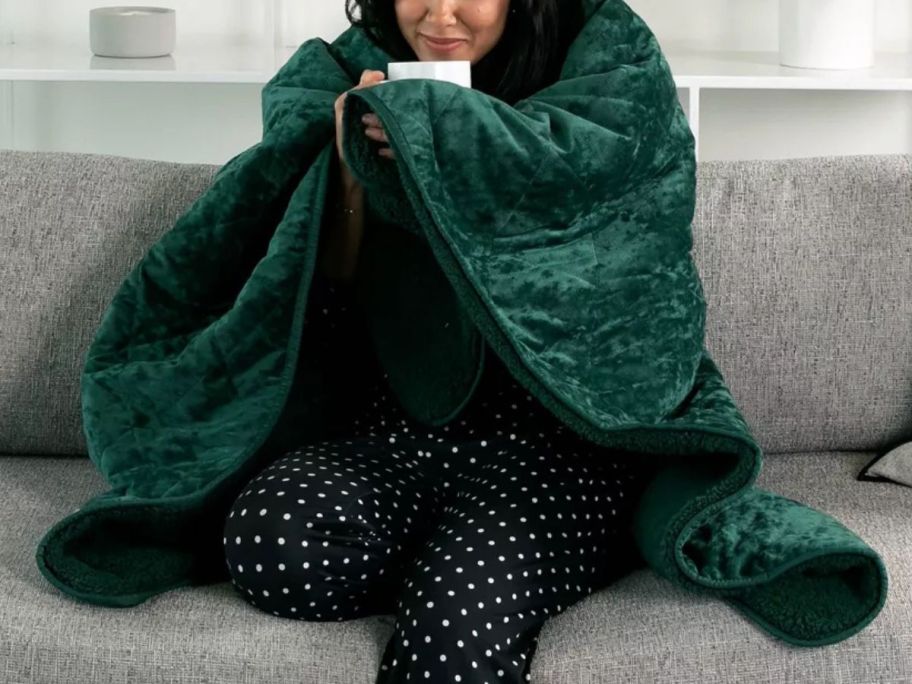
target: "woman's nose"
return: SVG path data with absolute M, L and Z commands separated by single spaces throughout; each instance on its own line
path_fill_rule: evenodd
M 427 0 L 427 4 L 429 16 L 433 18 L 450 19 L 452 18 L 459 4 L 459 0 Z

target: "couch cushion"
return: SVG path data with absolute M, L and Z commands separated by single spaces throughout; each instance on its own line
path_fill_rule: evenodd
M 697 199 L 693 224 L 694 252 L 708 303 L 706 344 L 761 445 L 767 452 L 836 449 L 879 449 L 912 436 L 912 325 L 912 301 L 908 273 L 912 250 L 912 193 L 912 155 L 858 155 L 770 160 L 704 161 L 697 166 Z M 219 166 L 167 162 L 82 153 L 0 150 L 0 189 L 4 204 L 0 217 L 0 307 L 4 323 L 0 327 L 0 453 L 85 454 L 79 402 L 79 378 L 85 352 L 113 295 L 144 253 L 209 186 Z
M 0 453 L 85 454 L 87 449 L 82 430 L 79 383 L 85 352 L 94 335 L 102 315 L 120 284 L 152 243 L 168 230 L 209 184 L 218 167 L 206 164 L 184 164 L 82 153 L 0 150 L 0 283 L 0 426 Z
M 40 536 L 49 526 L 107 488 L 88 459 L 0 456 L 0 672 L 4 681 L 38 681 L 50 684 L 142 681 L 197 682 L 268 682 L 373 683 L 383 647 L 392 631 L 393 615 L 377 615 L 350 621 L 314 623 L 275 617 L 247 603 L 229 582 L 173 590 L 129 609 L 107 608 L 79 603 L 60 593 L 38 572 L 33 555 Z M 836 644 L 814 648 L 793 647 L 771 636 L 722 601 L 691 594 L 655 576 L 650 569 L 638 569 L 565 610 L 543 626 L 532 664 L 532 681 L 565 684 L 598 681 L 681 682 L 912 681 L 912 491 L 896 484 L 855 481 L 856 472 L 874 455 L 867 452 L 822 452 L 768 456 L 756 485 L 828 512 L 867 541 L 883 558 L 889 573 L 889 594 L 882 612 L 861 633 Z
M 842 449 L 877 450 L 912 437 L 912 287 L 909 276 L 912 259 L 912 154 L 702 162 L 698 168 L 696 209 L 693 223 L 694 255 L 704 286 L 707 303 L 706 345 L 761 446 L 769 453 Z

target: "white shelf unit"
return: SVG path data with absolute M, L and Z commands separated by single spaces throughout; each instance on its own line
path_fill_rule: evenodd
M 147 59 L 121 59 L 96 56 L 91 52 L 89 34 L 89 11 L 104 4 L 92 0 L 0 0 L 0 147 L 12 147 L 15 139 L 14 82 L 61 81 L 154 83 L 209 83 L 264 84 L 304 41 L 321 33 L 335 37 L 348 25 L 343 6 L 329 5 L 323 0 L 220 0 L 216 12 L 213 5 L 195 0 L 171 0 L 165 5 L 176 10 L 177 38 L 175 50 L 169 56 Z
M 265 84 L 308 36 L 298 17 L 290 18 L 288 14 L 289 0 L 261 0 L 258 6 L 244 5 L 244 11 L 252 13 L 256 26 L 246 33 L 238 26 L 230 26 L 225 35 L 181 33 L 179 28 L 176 50 L 169 56 L 149 59 L 119 59 L 94 56 L 89 49 L 87 9 L 93 3 L 77 2 L 85 14 L 86 24 L 84 34 L 65 33 L 50 37 L 26 37 L 11 44 L 0 44 L 0 101 L 0 130 L 12 129 L 11 83 L 17 81 L 168 82 L 179 83 L 232 83 Z M 701 93 L 709 89 L 796 90 L 912 91 L 912 60 L 909 53 L 879 52 L 873 67 L 859 70 L 825 70 L 794 68 L 779 65 L 777 51 L 733 51 L 703 50 L 663 43 L 663 50 L 679 89 L 687 91 L 683 101 L 696 142 L 697 156 L 699 160 Z M 0 21 L 10 7 L 0 0 Z M 297 21 L 297 29 L 291 32 L 287 26 Z M 4 37 L 16 40 L 14 21 L 12 34 Z
M 795 68 L 780 65 L 778 51 L 718 51 L 676 47 L 662 48 L 678 87 L 687 91 L 687 116 L 695 137 L 697 160 L 699 157 L 701 95 L 704 90 L 839 90 L 862 91 L 912 91 L 912 54 L 905 52 L 877 52 L 873 66 L 865 69 L 839 70 Z
M 92 0 L 0 0 L 0 81 L 96 81 L 227 83 L 265 83 L 304 40 L 317 34 L 309 30 L 303 13 L 307 10 L 326 27 L 328 14 L 315 12 L 322 0 L 223 0 L 218 12 L 207 11 L 206 4 L 193 0 L 172 0 L 167 4 L 176 11 L 177 37 L 175 50 L 168 56 L 144 59 L 99 57 L 90 52 L 89 13 L 99 2 Z

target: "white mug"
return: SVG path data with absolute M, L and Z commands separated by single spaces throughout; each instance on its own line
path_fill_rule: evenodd
M 392 62 L 388 63 L 387 80 L 393 80 L 423 78 L 448 81 L 467 88 L 471 88 L 471 62 L 467 60 L 453 60 L 449 61 L 424 61 Z

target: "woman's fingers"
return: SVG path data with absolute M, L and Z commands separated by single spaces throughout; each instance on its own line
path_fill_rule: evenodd
M 361 118 L 364 124 L 366 133 L 375 140 L 388 141 L 382 125 L 376 115 L 372 114 L 366 114 Z
M 384 130 L 380 127 L 370 127 L 370 126 L 365 129 L 365 134 L 370 138 L 377 141 L 384 142 L 389 142 Z
M 389 141 L 385 132 L 381 126 L 367 126 L 364 133 L 370 138 L 376 141 L 389 143 Z M 390 147 L 385 147 L 378 150 L 378 155 L 392 159 L 394 156 Z
M 340 160 L 342 157 L 343 140 L 342 123 L 344 105 L 349 91 L 345 91 L 338 96 L 334 102 L 336 141 L 337 150 Z M 364 70 L 361 75 L 360 83 L 350 90 L 356 89 L 373 85 L 382 82 L 385 78 L 384 72 L 377 70 Z M 381 139 L 385 141 L 385 137 Z
M 355 88 L 360 88 L 368 85 L 372 85 L 380 82 L 384 80 L 385 76 L 384 72 L 377 70 L 364 70 L 362 73 L 359 84 Z
M 377 114 L 369 113 L 362 116 L 362 121 L 365 126 L 365 135 L 373 140 L 381 142 L 389 142 L 381 123 L 376 115 Z M 360 82 L 357 87 L 363 87 L 381 82 L 386 78 L 384 72 L 375 70 L 364 70 L 362 74 Z M 390 147 L 386 147 L 378 150 L 378 155 L 389 159 L 393 159 L 394 155 Z

